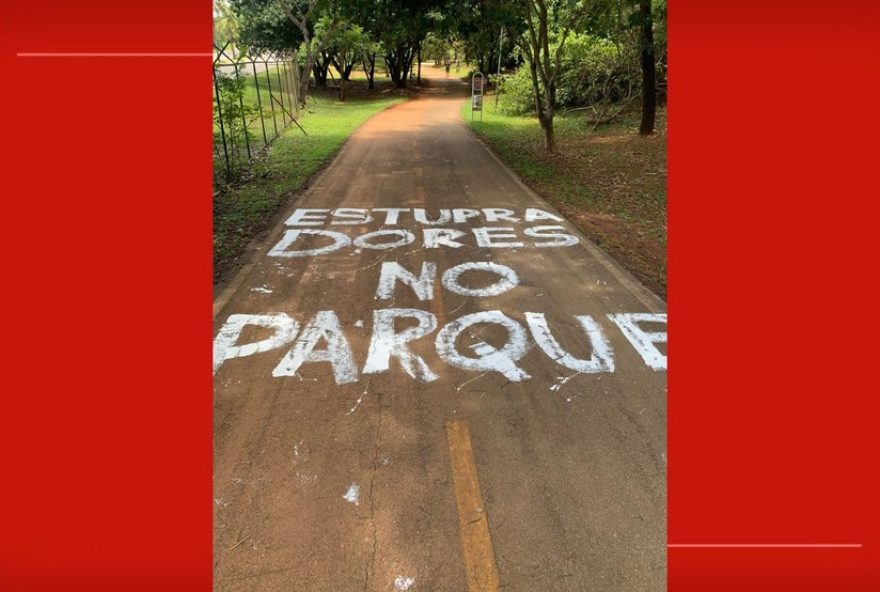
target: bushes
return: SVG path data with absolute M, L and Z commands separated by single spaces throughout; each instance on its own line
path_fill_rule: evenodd
M 622 102 L 638 94 L 640 81 L 640 71 L 636 53 L 629 55 L 626 50 L 619 51 L 612 42 L 595 39 L 585 35 L 572 36 L 567 44 L 563 56 L 563 66 L 557 92 L 557 99 L 560 106 L 567 108 Z
M 499 108 L 503 113 L 511 115 L 520 115 L 528 113 L 534 113 L 535 109 L 534 97 L 528 67 L 523 65 L 517 70 L 513 76 L 504 78 L 501 87 L 502 96 L 499 104 Z
M 223 73 L 218 67 L 214 69 L 216 94 L 213 106 L 214 138 L 215 154 L 220 155 L 217 147 L 224 143 L 224 147 L 230 160 L 228 173 L 248 159 L 250 155 L 245 147 L 254 137 L 248 123 L 261 115 L 260 110 L 247 97 L 247 86 L 252 79 L 244 75 L 238 76 L 241 66 L 235 65 L 236 74 Z
M 576 34 L 568 39 L 563 53 L 561 74 L 557 83 L 557 108 L 566 109 L 620 103 L 638 95 L 640 80 L 638 57 L 635 53 L 619 50 L 613 43 L 583 34 Z M 534 98 L 528 66 L 518 68 L 514 76 L 504 79 L 500 109 L 507 114 L 534 113 Z

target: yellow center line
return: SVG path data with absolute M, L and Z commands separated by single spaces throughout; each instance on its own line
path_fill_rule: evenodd
M 459 524 L 462 546 L 462 553 L 466 569 L 469 592 L 496 592 L 499 587 L 499 578 L 492 544 L 488 527 L 488 519 L 481 495 L 468 426 L 465 421 L 447 421 L 446 426 L 455 493 L 459 517 Z

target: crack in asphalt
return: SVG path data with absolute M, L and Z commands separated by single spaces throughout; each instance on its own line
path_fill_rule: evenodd
M 369 494 L 370 523 L 372 531 L 372 551 L 370 561 L 365 565 L 364 584 L 363 590 L 366 592 L 371 574 L 375 565 L 378 545 L 377 534 L 377 529 L 374 518 L 374 483 L 379 464 L 379 457 L 383 407 L 382 406 L 382 394 L 377 392 L 377 404 L 379 408 L 379 413 L 376 428 L 374 455 L 371 470 Z

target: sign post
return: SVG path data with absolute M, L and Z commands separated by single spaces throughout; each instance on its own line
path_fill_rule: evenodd
M 483 74 L 476 71 L 472 77 L 472 99 L 471 120 L 473 123 L 474 117 L 474 111 L 480 111 L 480 120 L 482 123 L 483 99 L 484 79 Z
M 495 101 L 495 105 L 497 108 L 499 99 L 502 86 L 501 69 L 501 63 L 502 53 L 504 34 L 504 28 L 502 27 L 500 31 L 499 38 L 499 44 L 498 63 L 496 84 Z

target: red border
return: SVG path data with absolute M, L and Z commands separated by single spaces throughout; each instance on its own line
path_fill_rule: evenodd
M 16 52 L 67 51 L 166 51 L 210 53 L 212 8 L 210 1 L 31 2 L 5 2 L 0 27 L 2 91 L 4 305 L 6 357 L 2 382 L 0 504 L 0 584 L 1 590 L 190 591 L 211 589 L 212 438 L 211 363 L 211 58 L 20 58 Z
M 6 343 L 0 435 L 3 465 L 0 511 L 0 588 L 14 590 L 207 590 L 211 587 L 210 151 L 208 58 L 55 60 L 15 57 L 21 51 L 142 51 L 210 52 L 211 8 L 207 0 L 180 2 L 8 2 L 0 25 L 3 84 L 4 284 Z M 878 92 L 878 3 L 870 1 L 670 1 L 670 237 L 669 538 L 674 543 L 764 542 L 861 543 L 857 550 L 670 550 L 670 590 L 836 591 L 880 589 L 877 509 L 874 363 L 877 328 L 873 285 L 878 119 L 872 115 Z
M 669 310 L 670 316 L 669 427 L 669 539 L 671 543 L 860 543 L 862 549 L 670 549 L 669 558 L 670 591 L 839 591 L 880 589 L 878 531 L 875 424 L 878 408 L 871 372 L 878 347 L 870 341 L 878 326 L 872 312 L 876 299 L 870 290 L 876 218 L 877 119 L 871 116 L 878 92 L 880 4 L 870 1 L 669 1 L 669 139 Z

